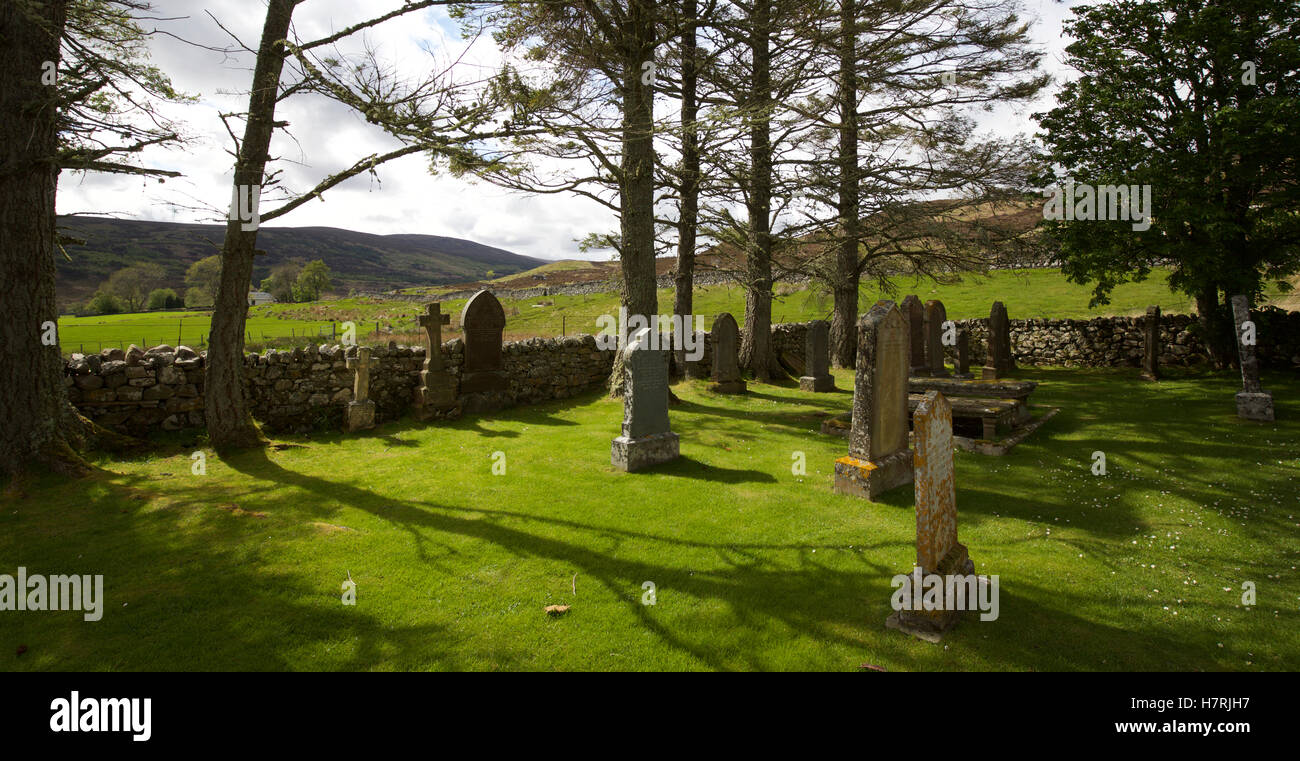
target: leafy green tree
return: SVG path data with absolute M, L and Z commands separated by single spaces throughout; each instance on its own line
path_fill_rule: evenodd
M 296 301 L 316 301 L 323 292 L 329 290 L 331 286 L 331 273 L 329 267 L 321 260 L 316 260 L 307 264 L 298 275 L 294 283 L 293 292 Z
M 186 290 L 184 301 L 184 306 L 191 308 L 211 307 L 214 303 L 211 294 L 200 288 L 192 287 Z
M 175 290 L 168 288 L 158 288 L 150 292 L 146 301 L 146 308 L 151 311 L 171 309 L 179 308 L 184 305 L 183 301 L 178 295 Z
M 1092 304 L 1106 304 L 1115 285 L 1145 279 L 1154 265 L 1171 265 L 1170 288 L 1193 296 L 1216 364 L 1229 364 L 1233 355 L 1226 303 L 1234 293 L 1258 297 L 1267 283 L 1300 272 L 1300 45 L 1300 6 L 1291 0 L 1148 0 L 1104 3 L 1076 8 L 1065 29 L 1076 41 L 1067 48 L 1067 61 L 1081 76 L 1062 87 L 1056 108 L 1037 116 L 1054 170 L 1044 183 L 1150 187 L 1149 230 L 1130 221 L 1055 220 L 1045 224 L 1051 240 L 1059 246 L 1065 274 L 1073 282 L 1094 284 Z
M 102 287 L 125 304 L 127 311 L 136 311 L 144 307 L 149 293 L 166 276 L 161 266 L 153 263 L 146 263 L 129 266 L 114 272 Z
M 270 275 L 262 281 L 260 286 L 262 290 L 270 294 L 277 302 L 286 303 L 291 303 L 295 301 L 295 285 L 302 268 L 300 264 L 293 262 L 286 262 L 273 268 Z
M 123 306 L 117 297 L 103 290 L 99 290 L 86 304 L 85 310 L 88 314 L 97 315 L 115 314 L 120 313 L 124 310 Z
M 214 304 L 220 283 L 221 267 L 221 255 L 214 255 L 199 260 L 190 265 L 185 276 L 185 284 L 192 289 L 197 289 L 203 293 L 202 303 L 195 305 L 206 306 Z M 187 291 L 187 303 L 189 300 L 189 296 Z

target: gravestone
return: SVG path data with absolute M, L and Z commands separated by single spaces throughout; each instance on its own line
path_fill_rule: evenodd
M 805 341 L 805 374 L 799 378 L 800 390 L 810 392 L 827 392 L 835 390 L 834 378 L 829 371 L 829 323 L 823 320 L 815 320 L 808 323 Z
M 996 380 L 1005 377 L 1014 371 L 1015 367 L 1011 357 L 1010 340 L 1010 328 L 1008 315 L 1004 305 L 999 301 L 995 301 L 992 306 L 988 323 L 986 363 L 981 376 L 985 380 Z
M 835 461 L 834 490 L 839 493 L 857 496 L 873 501 L 886 491 L 911 482 L 914 463 L 908 445 L 908 324 L 892 301 L 883 300 L 876 303 L 859 321 L 855 386 L 851 419 L 849 455 Z
M 373 428 L 375 419 L 375 404 L 368 396 L 369 392 L 371 349 L 367 347 L 359 347 L 356 351 L 356 356 L 347 356 L 345 362 L 347 369 L 354 371 L 354 379 L 353 400 L 347 404 L 344 429 L 349 432 Z
M 1259 372 L 1259 364 L 1256 352 L 1254 330 L 1252 326 L 1248 336 L 1245 324 L 1251 321 L 1249 299 L 1243 295 L 1236 295 L 1231 298 L 1244 389 L 1236 394 L 1237 414 L 1244 419 L 1269 422 L 1275 420 L 1272 395 L 1262 389 Z
M 741 378 L 739 364 L 739 328 L 733 316 L 726 312 L 719 314 L 713 323 L 710 338 L 712 344 L 711 391 L 728 394 L 746 393 L 746 384 Z
M 427 304 L 424 314 L 419 315 L 419 324 L 425 331 L 425 358 L 420 376 L 420 384 L 416 391 L 415 413 L 417 418 L 426 419 L 440 412 L 454 409 L 457 402 L 455 380 L 446 367 L 441 350 L 442 341 L 441 328 L 449 323 L 450 315 L 441 314 L 440 303 Z
M 964 380 L 973 379 L 973 375 L 970 371 L 969 365 L 970 357 L 970 334 L 968 328 L 963 326 L 958 328 L 956 348 L 956 361 L 954 378 Z
M 481 290 L 468 300 L 462 312 L 460 320 L 465 342 L 465 355 L 460 384 L 460 394 L 505 391 L 508 387 L 502 352 L 502 335 L 506 321 L 504 310 L 495 296 L 489 290 Z
M 958 542 L 953 456 L 952 409 L 946 398 L 937 391 L 928 391 L 914 413 L 916 548 L 915 566 L 924 575 L 937 575 L 945 578 L 951 575 L 972 576 L 975 570 L 966 547 Z M 957 600 L 950 597 L 946 583 L 939 591 L 938 609 L 924 610 L 907 609 L 897 610 L 887 620 L 887 625 L 928 639 L 949 629 L 959 621 L 962 607 L 970 607 L 970 599 L 959 605 Z M 922 595 L 922 591 L 913 585 L 912 596 Z
M 924 307 L 919 298 L 913 294 L 905 297 L 901 304 L 901 313 L 905 320 L 909 350 L 909 361 L 908 374 L 914 376 L 927 376 L 929 372 L 929 366 L 926 360 L 925 349 Z
M 1143 351 L 1143 369 L 1139 376 L 1142 380 L 1155 381 L 1159 379 L 1159 360 L 1161 351 L 1160 342 L 1160 333 L 1161 311 L 1159 306 L 1148 306 L 1143 325 L 1144 346 Z
M 932 377 L 949 377 L 944 361 L 945 355 L 942 341 L 943 331 L 943 324 L 947 321 L 946 310 L 942 302 L 937 300 L 931 300 L 925 303 L 924 330 L 929 373 Z
M 623 351 L 624 379 L 624 417 L 621 435 L 611 442 L 611 464 L 622 471 L 634 471 L 679 457 L 679 437 L 670 430 L 668 413 L 669 391 L 666 350 L 650 348 L 651 328 L 642 328 L 630 337 Z

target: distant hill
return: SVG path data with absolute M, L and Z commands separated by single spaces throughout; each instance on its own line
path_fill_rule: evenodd
M 334 273 L 334 291 L 345 293 L 351 289 L 372 291 L 480 280 L 489 276 L 502 276 L 535 268 L 546 261 L 457 238 L 415 234 L 376 235 L 329 227 L 267 227 L 259 230 L 257 247 L 268 253 L 255 259 L 254 280 L 261 282 L 277 264 L 295 259 L 324 261 Z M 86 300 L 114 271 L 132 264 L 151 262 L 161 265 L 167 274 L 167 285 L 184 294 L 184 273 L 191 263 L 217 253 L 224 236 L 224 225 L 139 221 L 87 216 L 59 216 L 59 232 L 87 242 L 66 247 L 71 261 L 57 256 L 57 293 L 60 306 Z

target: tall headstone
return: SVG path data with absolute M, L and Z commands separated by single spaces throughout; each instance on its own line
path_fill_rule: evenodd
M 995 301 L 992 306 L 988 322 L 986 363 L 981 376 L 983 380 L 996 380 L 1008 376 L 1015 368 L 1011 355 L 1009 318 L 1005 306 L 999 301 Z
M 465 344 L 465 356 L 460 385 L 461 394 L 500 391 L 508 389 L 502 352 L 502 336 L 506 321 L 504 310 L 495 296 L 489 290 L 481 290 L 468 300 L 462 312 L 461 321 Z
M 916 569 L 924 576 L 965 576 L 973 578 L 974 568 L 966 547 L 958 542 L 953 456 L 952 409 L 947 399 L 937 391 L 928 391 L 913 415 L 915 458 Z M 959 602 L 948 595 L 956 589 L 944 583 L 938 590 L 937 609 L 917 609 L 917 605 L 899 610 L 890 616 L 887 625 L 922 636 L 942 633 L 958 622 L 962 607 L 969 607 L 969 601 Z M 923 590 L 914 587 L 914 577 L 910 580 L 912 598 L 920 600 Z
M 349 432 L 373 428 L 375 423 L 375 404 L 368 396 L 369 392 L 371 351 L 369 347 L 358 347 L 355 356 L 346 356 L 346 367 L 354 372 L 353 400 L 347 404 L 344 429 Z
M 925 334 L 924 321 L 925 311 L 922 302 L 916 295 L 912 294 L 905 297 L 901 304 L 901 312 L 906 324 L 909 353 L 909 364 L 908 371 L 910 376 L 925 376 L 929 374 L 929 367 L 925 353 Z
M 739 363 L 739 328 L 733 316 L 726 312 L 719 314 L 713 323 L 710 338 L 712 345 L 711 390 L 719 393 L 734 394 L 746 393 L 746 384 L 741 377 Z
M 973 375 L 970 371 L 970 334 L 968 328 L 962 326 L 957 329 L 956 360 L 954 379 L 972 379 Z
M 945 355 L 942 339 L 943 333 L 943 324 L 947 321 L 946 310 L 942 302 L 937 300 L 930 300 L 925 303 L 924 324 L 924 331 L 929 374 L 934 377 L 949 377 L 944 361 Z
M 873 500 L 884 492 L 912 481 L 913 473 L 912 453 L 908 448 L 908 369 L 909 347 L 907 322 L 891 300 L 878 301 L 858 323 L 858 351 L 850 439 L 849 455 L 835 461 L 834 491 Z
M 623 351 L 624 379 L 624 416 L 621 435 L 611 442 L 611 464 L 622 471 L 634 471 L 679 457 L 679 437 L 670 430 L 668 409 L 669 389 L 666 355 L 666 350 L 650 348 L 651 328 L 642 328 L 630 337 Z
M 1140 378 L 1147 381 L 1155 381 L 1159 379 L 1159 360 L 1161 352 L 1160 336 L 1161 311 L 1159 306 L 1149 306 L 1146 311 L 1143 327 L 1143 363 Z
M 442 341 L 441 328 L 449 323 L 450 315 L 441 314 L 440 303 L 427 304 L 424 314 L 419 315 L 419 324 L 425 331 L 425 358 L 420 376 L 420 384 L 416 392 L 416 416 L 424 420 L 435 414 L 454 408 L 456 404 L 456 387 L 455 380 L 446 367 L 441 350 Z
M 1236 394 L 1237 414 L 1244 419 L 1269 422 L 1275 420 L 1272 394 L 1262 389 L 1260 378 L 1258 358 L 1256 352 L 1256 330 L 1250 316 L 1250 302 L 1244 294 L 1231 297 L 1243 384 L 1243 389 Z
M 835 390 L 834 378 L 829 371 L 829 323 L 823 320 L 815 320 L 808 323 L 805 341 L 805 374 L 799 378 L 800 390 L 810 392 L 827 392 Z

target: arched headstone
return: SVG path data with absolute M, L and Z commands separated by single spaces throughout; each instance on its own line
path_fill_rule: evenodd
M 465 356 L 460 385 L 461 394 L 505 390 L 508 385 L 504 370 L 502 351 L 502 336 L 506 321 L 504 310 L 495 296 L 489 290 L 482 290 L 470 298 L 463 309 L 460 322 L 464 333 Z
M 741 378 L 739 363 L 739 328 L 733 316 L 724 312 L 715 319 L 710 336 L 713 350 L 712 359 L 711 378 L 713 382 L 709 387 L 712 391 L 731 394 L 746 393 L 746 384 Z

